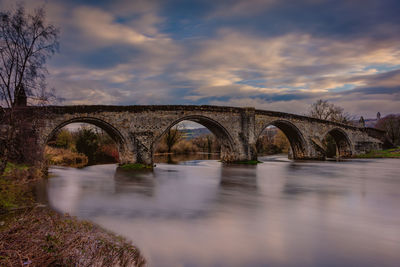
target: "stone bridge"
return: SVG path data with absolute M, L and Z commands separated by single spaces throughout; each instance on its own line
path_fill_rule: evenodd
M 340 157 L 349 157 L 374 149 L 381 149 L 383 132 L 370 128 L 358 127 L 292 114 L 248 108 L 213 106 L 167 105 L 134 106 L 64 106 L 30 107 L 22 108 L 25 117 L 29 116 L 35 132 L 35 142 L 38 152 L 42 154 L 46 143 L 63 127 L 71 123 L 88 123 L 98 126 L 110 135 L 118 145 L 120 159 L 120 163 L 136 163 L 153 164 L 153 153 L 162 136 L 172 127 L 183 120 L 193 121 L 206 127 L 216 136 L 221 145 L 221 161 L 228 162 L 252 160 L 257 158 L 255 146 L 257 139 L 265 128 L 271 125 L 276 126 L 285 133 L 291 145 L 293 159 L 324 159 L 326 155 L 322 144 L 325 137 L 329 134 L 335 139 Z

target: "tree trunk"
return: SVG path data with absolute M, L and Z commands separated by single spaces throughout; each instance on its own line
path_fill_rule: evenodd
M 25 90 L 23 85 L 20 86 L 22 87 L 18 90 L 15 90 L 14 102 L 14 106 L 20 107 L 24 107 L 27 106 L 27 98 Z
M 2 175 L 3 174 L 8 162 L 8 156 L 9 148 L 8 150 L 9 144 L 8 140 L 0 140 L 0 175 Z M 9 137 L 8 135 L 7 138 Z
M 7 165 L 8 160 L 7 159 L 6 152 L 4 151 L 0 151 L 1 155 L 2 153 L 0 160 L 0 177 L 3 174 L 5 169 Z M 0 148 L 2 150 L 7 150 L 4 148 Z

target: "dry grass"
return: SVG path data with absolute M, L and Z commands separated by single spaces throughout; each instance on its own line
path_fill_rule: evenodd
M 176 154 L 181 154 L 194 153 L 199 151 L 198 147 L 191 142 L 187 140 L 182 140 L 179 142 L 173 147 L 172 152 Z
M 133 246 L 122 239 L 90 223 L 79 221 L 74 218 L 67 215 L 65 216 L 59 214 L 46 208 L 34 208 L 14 216 L 7 226 L 0 234 L 0 266 L 145 266 L 145 261 L 138 250 Z
M 46 158 L 50 166 L 51 165 L 55 165 L 72 167 L 76 167 L 78 168 L 86 166 L 88 163 L 88 157 L 85 155 L 81 153 L 72 152 L 72 151 L 68 149 L 56 148 L 48 146 L 46 146 L 45 151 Z
M 175 144 L 171 149 L 171 153 L 178 154 L 182 154 L 195 153 L 199 151 L 199 148 L 192 142 L 188 140 L 181 140 Z M 160 143 L 157 148 L 157 153 L 166 153 L 168 152 L 168 148 L 166 144 L 164 143 Z

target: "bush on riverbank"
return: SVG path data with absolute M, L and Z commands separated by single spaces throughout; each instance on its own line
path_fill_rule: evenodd
M 50 165 L 57 165 L 73 167 L 83 167 L 87 165 L 114 163 L 118 162 L 119 160 L 118 148 L 113 139 L 107 134 L 100 129 L 89 127 L 81 127 L 79 130 L 72 132 L 67 129 L 63 129 L 50 140 L 46 149 L 46 156 Z
M 273 129 L 266 128 L 261 135 L 257 140 L 256 145 L 257 152 L 261 155 L 270 155 L 284 153 L 288 153 L 289 149 L 290 149 L 290 145 L 284 133 L 278 129 L 276 128 L 271 128 Z
M 46 159 L 49 165 L 55 165 L 72 167 L 76 167 L 78 168 L 86 166 L 88 163 L 88 157 L 85 155 L 81 153 L 74 152 L 69 149 L 50 147 L 51 146 L 46 146 L 45 151 Z
M 195 138 L 187 139 L 183 137 L 177 140 L 171 147 L 169 152 L 168 149 L 167 138 L 163 138 L 157 146 L 155 153 L 158 154 L 170 153 L 175 154 L 187 154 L 200 152 L 207 153 L 216 153 L 220 152 L 220 145 L 215 136 L 211 134 L 207 134 L 205 135 L 199 136 Z

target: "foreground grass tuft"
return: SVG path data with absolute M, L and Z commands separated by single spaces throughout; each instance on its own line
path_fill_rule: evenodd
M 138 249 L 121 238 L 98 227 L 88 222 L 80 221 L 68 215 L 61 215 L 47 208 L 34 208 L 16 215 L 0 233 L 0 266 L 19 266 L 23 265 L 34 266 L 145 266 L 145 261 Z
M 400 158 L 400 147 L 395 148 L 383 150 L 375 150 L 365 154 L 359 155 L 358 154 L 357 158 Z

